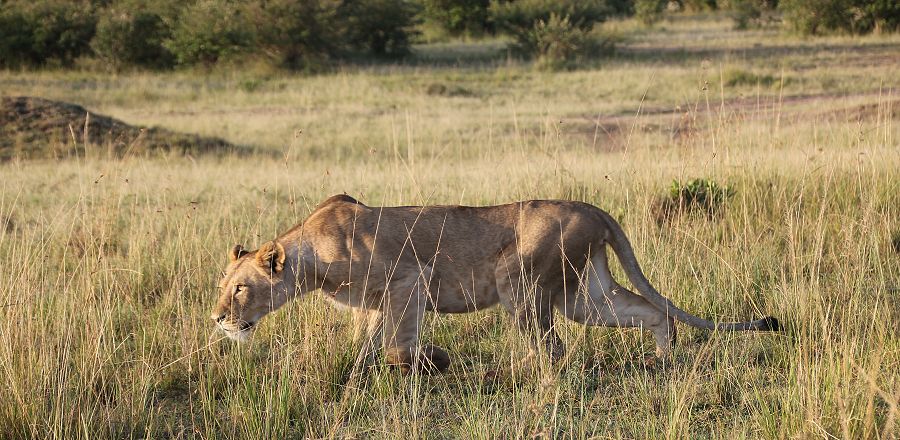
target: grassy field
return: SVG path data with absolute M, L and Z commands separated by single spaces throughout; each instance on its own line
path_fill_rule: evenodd
M 615 55 L 573 72 L 545 73 L 491 51 L 497 44 L 418 47 L 419 61 L 389 66 L 348 67 L 327 75 L 305 77 L 255 70 L 225 73 L 137 73 L 112 76 L 74 72 L 0 72 L 0 93 L 66 100 L 129 122 L 222 137 L 265 153 L 250 157 L 104 157 L 100 154 L 60 161 L 10 161 L 0 166 L 0 438 L 535 438 L 900 438 L 900 75 L 900 37 L 801 39 L 766 30 L 733 32 L 725 21 L 680 18 L 649 33 L 626 21 L 606 26 L 626 39 Z M 557 320 L 570 354 L 557 368 L 532 357 L 500 308 L 463 316 L 428 316 L 425 340 L 447 348 L 454 362 L 445 376 L 409 377 L 378 367 L 363 377 L 352 376 L 354 353 L 349 317 L 314 294 L 264 319 L 252 343 L 241 346 L 220 339 L 207 315 L 216 297 L 215 283 L 233 243 L 255 247 L 303 219 L 320 199 L 343 191 L 369 204 L 489 204 L 536 198 L 582 199 L 605 209 L 621 220 L 652 283 L 684 309 L 705 317 L 727 320 L 776 315 L 788 328 L 780 334 L 722 334 L 681 328 L 679 346 L 669 366 L 647 366 L 643 357 L 654 349 L 650 336 L 639 331 L 591 328 Z M 654 208 L 673 180 L 708 178 L 735 190 L 716 216 L 684 214 L 660 224 Z

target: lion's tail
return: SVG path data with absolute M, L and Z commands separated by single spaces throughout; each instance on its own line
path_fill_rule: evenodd
M 745 322 L 715 323 L 693 315 L 679 308 L 655 289 L 645 277 L 637 261 L 632 248 L 620 225 L 608 214 L 601 210 L 602 216 L 610 231 L 609 243 L 616 254 L 628 278 L 642 296 L 660 310 L 680 321 L 694 327 L 713 330 L 736 331 L 756 330 L 763 331 L 780 331 L 780 325 L 777 319 L 770 316 L 758 320 Z

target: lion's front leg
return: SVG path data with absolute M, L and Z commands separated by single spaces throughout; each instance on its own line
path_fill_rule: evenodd
M 380 311 L 355 308 L 352 310 L 353 316 L 354 332 L 353 339 L 355 344 L 361 347 L 356 359 L 356 365 L 365 368 L 375 365 L 377 352 L 382 343 L 383 333 L 383 313 Z
M 405 373 L 428 373 L 441 372 L 447 369 L 450 363 L 449 355 L 441 348 L 430 345 L 420 345 L 419 334 L 425 312 L 427 289 L 427 277 L 422 274 L 412 279 L 401 279 L 393 281 L 385 296 L 385 302 L 383 307 L 384 325 L 384 356 L 387 364 L 398 367 Z

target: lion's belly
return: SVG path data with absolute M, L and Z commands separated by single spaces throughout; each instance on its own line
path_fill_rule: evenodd
M 499 300 L 495 280 L 493 267 L 487 264 L 483 267 L 467 268 L 449 267 L 439 268 L 433 271 L 433 276 L 429 285 L 429 297 L 428 310 L 444 313 L 466 313 L 490 307 L 497 304 Z

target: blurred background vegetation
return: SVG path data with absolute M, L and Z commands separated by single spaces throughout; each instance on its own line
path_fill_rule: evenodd
M 415 42 L 438 42 L 456 39 L 505 39 L 511 55 L 536 60 L 539 68 L 559 69 L 575 66 L 580 59 L 608 50 L 615 39 L 594 31 L 595 25 L 613 17 L 635 16 L 643 25 L 654 26 L 669 12 L 726 12 L 738 28 L 773 26 L 804 35 L 885 33 L 900 31 L 900 3 L 893 0 L 496 0 L 364 0 L 13 0 L 0 2 L 0 68 L 84 68 L 96 70 L 167 69 L 253 63 L 297 71 L 320 71 L 346 61 L 394 59 L 408 56 Z

